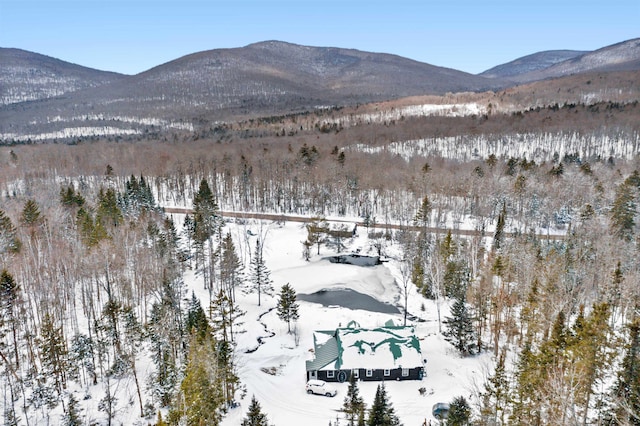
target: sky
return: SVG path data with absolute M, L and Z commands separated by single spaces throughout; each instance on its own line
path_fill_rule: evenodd
M 173 1 L 157 0 L 0 0 L 0 46 L 24 49 L 92 68 L 129 74 L 135 74 L 191 53 L 211 49 L 240 47 L 264 40 L 279 40 L 303 45 L 339 47 L 394 54 L 435 65 L 476 73 L 529 54 L 554 49 L 593 50 L 640 36 L 640 0 L 546 0 L 526 1 L 504 0 L 397 0 L 391 1 L 365 0 L 177 0 Z

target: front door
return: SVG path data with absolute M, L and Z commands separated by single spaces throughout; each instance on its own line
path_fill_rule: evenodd
M 317 372 L 316 370 L 312 370 L 310 376 L 311 379 L 317 379 Z

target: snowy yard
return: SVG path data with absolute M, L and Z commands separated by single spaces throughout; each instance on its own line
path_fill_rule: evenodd
M 382 326 L 390 319 L 401 325 L 403 314 L 385 314 L 300 301 L 300 318 L 297 324 L 298 344 L 294 334 L 287 334 L 287 325 L 278 318 L 275 309 L 276 297 L 263 297 L 261 306 L 257 306 L 257 294 L 239 295 L 240 306 L 247 313 L 241 319 L 243 331 L 236 336 L 238 373 L 246 391 L 239 407 L 231 410 L 223 420 L 223 425 L 238 425 L 246 414 L 251 396 L 255 395 L 271 423 L 277 425 L 304 424 L 308 426 L 325 425 L 341 416 L 340 410 L 349 383 L 335 383 L 339 393 L 333 398 L 306 394 L 305 389 L 305 361 L 313 358 L 313 331 L 334 329 L 354 320 L 364 327 Z M 462 359 L 438 332 L 436 303 L 423 299 L 414 289 L 410 294 L 408 312 L 421 319 L 414 322 L 424 358 L 427 358 L 426 377 L 420 381 L 402 381 L 386 383 L 390 400 L 404 425 L 421 425 L 425 420 L 434 422 L 430 409 L 436 402 L 449 402 L 456 396 L 464 396 L 472 403 L 469 397 L 474 391 L 474 384 L 481 384 L 492 360 L 488 354 Z M 306 239 L 306 230 L 302 224 L 288 222 L 282 225 L 263 222 L 263 228 L 268 225 L 264 256 L 277 292 L 283 284 L 290 283 L 298 294 L 333 288 L 348 288 L 400 307 L 401 291 L 396 281 L 400 282 L 395 262 L 391 259 L 380 266 L 366 267 L 332 263 L 322 258 L 335 253 L 323 245 L 320 256 L 316 255 L 308 262 L 303 259 L 301 242 Z M 229 224 L 227 228 L 239 243 L 240 249 L 254 246 L 256 237 L 245 232 L 253 226 Z M 202 279 L 189 272 L 185 278 L 188 287 L 199 295 L 205 307 L 209 296 L 202 286 Z M 358 236 L 348 243 L 347 251 L 360 250 L 361 255 L 371 252 L 365 230 L 361 229 Z M 365 402 L 369 407 L 373 401 L 378 382 L 361 382 L 359 387 Z M 423 387 L 427 390 L 422 396 L 418 389 Z M 258 337 L 263 337 L 263 344 L 259 346 Z M 449 311 L 443 306 L 443 316 Z

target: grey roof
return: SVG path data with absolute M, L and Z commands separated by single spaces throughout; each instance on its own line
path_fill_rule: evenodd
M 306 370 L 308 371 L 321 369 L 331 363 L 337 361 L 338 357 L 338 344 L 336 339 L 334 336 L 335 331 L 317 331 L 314 333 L 314 337 L 315 359 L 306 362 Z M 331 335 L 324 343 L 320 344 L 317 343 L 317 337 L 316 333 L 321 333 Z

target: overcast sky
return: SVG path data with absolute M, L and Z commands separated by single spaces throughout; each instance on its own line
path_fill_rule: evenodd
M 209 49 L 239 47 L 265 40 L 280 40 L 304 45 L 340 47 L 395 54 L 431 64 L 475 73 L 538 51 L 559 49 L 592 50 L 640 36 L 640 0 L 485 0 L 481 1 L 453 0 L 392 0 L 388 1 L 340 0 L 282 0 L 278 1 L 258 0 L 109 0 L 0 0 L 0 47 L 15 47 L 43 54 L 93 68 L 135 74 L 190 53 Z

